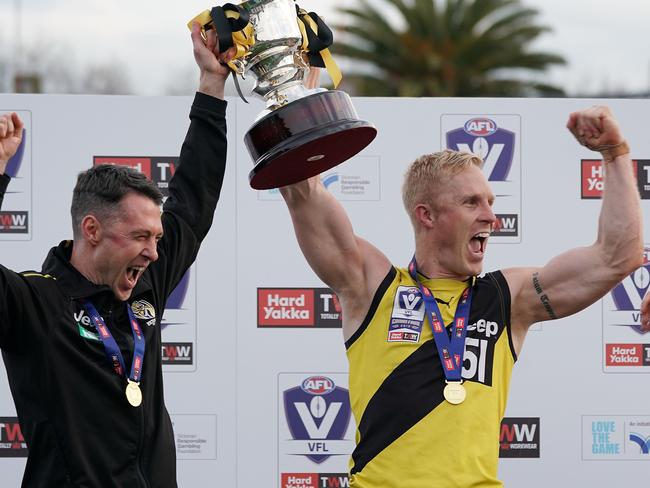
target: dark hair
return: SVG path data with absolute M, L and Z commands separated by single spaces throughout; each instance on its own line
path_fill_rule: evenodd
M 74 236 L 78 235 L 82 219 L 88 214 L 92 214 L 101 221 L 117 217 L 118 206 L 123 197 L 128 193 L 134 192 L 149 198 L 158 205 L 162 204 L 163 196 L 159 189 L 144 174 L 130 167 L 107 164 L 101 164 L 93 167 L 79 174 L 73 193 L 71 212 Z

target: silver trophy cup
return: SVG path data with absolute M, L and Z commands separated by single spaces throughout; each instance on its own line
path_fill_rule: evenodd
M 321 173 L 349 159 L 368 145 L 376 135 L 376 129 L 369 123 L 359 119 L 348 95 L 339 90 L 307 89 L 302 83 L 310 68 L 309 57 L 304 45 L 305 29 L 301 29 L 301 22 L 294 0 L 250 0 L 237 6 L 241 13 L 247 16 L 252 28 L 249 32 L 254 41 L 246 55 L 233 60 L 229 65 L 238 74 L 244 77 L 252 73 L 255 79 L 253 93 L 266 101 L 266 109 L 260 113 L 245 136 L 245 144 L 255 164 L 248 178 L 254 189 L 276 188 L 298 182 Z M 213 8 L 211 20 L 217 25 Z

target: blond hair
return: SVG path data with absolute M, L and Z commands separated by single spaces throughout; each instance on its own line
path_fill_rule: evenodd
M 431 200 L 432 190 L 445 179 L 455 175 L 472 165 L 480 167 L 484 164 L 482 160 L 477 154 L 446 149 L 439 152 L 423 155 L 416 159 L 408 168 L 405 174 L 402 189 L 402 197 L 405 208 L 411 220 L 415 224 L 414 208 L 420 203 L 434 204 Z

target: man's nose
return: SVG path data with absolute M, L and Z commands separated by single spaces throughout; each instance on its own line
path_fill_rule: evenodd
M 143 250 L 142 255 L 144 256 L 152 262 L 156 261 L 158 259 L 157 244 L 157 240 L 153 237 L 147 241 L 147 244 Z

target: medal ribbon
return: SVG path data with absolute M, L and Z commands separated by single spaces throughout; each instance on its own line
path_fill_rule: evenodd
M 446 330 L 440 310 L 433 294 L 430 290 L 422 285 L 418 278 L 417 263 L 414 255 L 408 267 L 409 274 L 416 283 L 423 297 L 426 313 L 429 320 L 446 380 L 451 381 L 461 381 L 463 355 L 472 296 L 472 285 L 465 289 L 462 294 L 458 304 L 451 329 L 451 340 Z
M 99 337 L 104 345 L 107 358 L 112 365 L 115 373 L 121 377 L 126 377 L 124 360 L 121 351 L 104 320 L 90 301 L 82 299 L 81 303 L 95 324 Z M 144 336 L 129 304 L 126 303 L 129 320 L 132 329 L 134 341 L 134 354 L 130 374 L 128 377 L 131 381 L 138 383 L 140 382 L 144 356 L 145 352 L 145 341 Z

